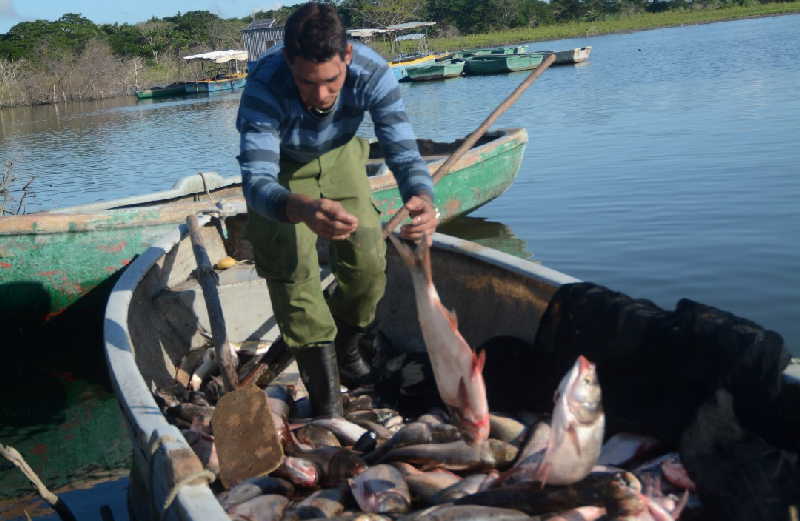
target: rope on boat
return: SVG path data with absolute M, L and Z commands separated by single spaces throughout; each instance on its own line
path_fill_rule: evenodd
M 204 469 L 186 476 L 174 485 L 166 497 L 163 505 L 159 510 L 158 514 L 159 520 L 164 520 L 167 511 L 173 502 L 181 488 L 189 484 L 198 479 L 203 479 L 208 486 L 216 480 L 216 475 L 208 470 Z M 148 444 L 148 451 L 150 455 L 151 461 L 148 465 L 151 475 L 153 470 L 152 459 L 159 450 L 164 447 L 165 443 L 177 441 L 175 437 L 168 435 L 164 435 L 157 438 L 153 437 Z
M 200 171 L 198 174 L 200 177 L 202 181 L 205 192 L 208 197 L 212 203 L 216 206 L 217 202 L 210 192 L 208 186 L 205 176 L 205 172 Z
M 216 475 L 211 471 L 203 469 L 202 471 L 199 471 L 186 477 L 174 485 L 174 486 L 166 498 L 158 519 L 164 519 L 167 510 L 171 505 L 181 488 L 186 485 L 197 479 L 203 478 L 208 486 L 216 480 Z

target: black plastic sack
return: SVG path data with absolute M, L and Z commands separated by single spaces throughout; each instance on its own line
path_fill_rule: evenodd
M 800 448 L 800 394 L 797 382 L 782 375 L 791 358 L 780 335 L 732 314 L 684 298 L 673 311 L 664 310 L 647 300 L 632 298 L 591 283 L 563 285 L 553 297 L 543 317 L 533 346 L 508 338 L 496 338 L 483 347 L 487 349 L 486 381 L 491 409 L 551 411 L 553 391 L 580 353 L 596 364 L 602 388 L 608 435 L 621 430 L 651 435 L 680 451 L 684 464 L 698 486 L 698 492 L 709 519 L 764 520 L 789 519 L 789 505 L 798 503 L 800 487 L 797 453 Z

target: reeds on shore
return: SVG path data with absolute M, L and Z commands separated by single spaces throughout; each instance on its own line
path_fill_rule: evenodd
M 0 107 L 47 104 L 71 101 L 85 101 L 133 94 L 136 90 L 183 81 L 198 80 L 203 73 L 198 63 L 187 63 L 178 56 L 160 55 L 158 61 L 147 61 L 140 57 L 121 58 L 113 54 L 107 42 L 100 40 L 91 40 L 79 54 L 53 53 L 45 48 L 40 49 L 35 60 L 0 60 Z M 431 52 L 447 52 L 471 48 L 594 36 L 606 34 L 756 17 L 800 13 L 800 0 L 796 1 L 711 8 L 673 9 L 658 13 L 617 14 L 595 21 L 571 22 L 494 31 L 488 33 L 428 39 L 428 46 Z M 388 41 L 376 39 L 369 44 L 386 58 L 393 58 Z M 416 42 L 402 42 L 400 52 L 415 51 Z
M 487 47 L 526 42 L 534 42 L 584 37 L 676 26 L 698 24 L 754 17 L 772 16 L 796 13 L 800 13 L 800 1 L 794 1 L 719 8 L 693 9 L 674 9 L 658 13 L 621 14 L 610 16 L 602 20 L 559 23 L 534 27 L 519 28 L 446 38 L 428 38 L 429 49 L 434 52 L 447 52 L 463 49 Z M 377 40 L 370 44 L 383 55 L 389 59 L 389 47 L 387 43 Z M 406 42 L 401 52 L 412 51 L 414 43 Z

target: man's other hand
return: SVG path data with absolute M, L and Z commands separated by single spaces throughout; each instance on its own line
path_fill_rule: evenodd
M 429 195 L 414 195 L 406 202 L 404 206 L 408 211 L 411 222 L 402 227 L 400 233 L 401 237 L 408 240 L 417 241 L 425 238 L 430 246 L 432 242 L 432 235 L 438 224 L 438 218 L 436 210 Z
M 298 194 L 291 194 L 287 202 L 286 212 L 288 220 L 294 223 L 303 222 L 315 233 L 321 237 L 333 240 L 342 240 L 350 236 L 358 227 L 358 218 L 347 212 L 339 202 L 327 199 L 314 199 Z

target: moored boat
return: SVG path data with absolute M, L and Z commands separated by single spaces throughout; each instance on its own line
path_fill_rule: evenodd
M 388 65 L 392 71 L 396 79 L 403 82 L 407 77 L 407 72 L 408 68 L 421 65 L 435 60 L 438 55 L 431 53 L 423 53 L 395 57 L 393 60 L 388 61 Z
M 227 75 L 215 78 L 189 82 L 185 82 L 185 94 L 198 94 L 209 93 L 232 90 L 243 88 L 246 84 L 246 74 L 240 72 L 239 74 Z
M 574 64 L 586 61 L 590 56 L 592 48 L 591 46 L 585 46 L 583 47 L 559 51 L 535 51 L 547 54 L 554 53 L 556 57 L 554 65 Z
M 526 46 L 522 45 L 523 46 L 505 46 L 481 48 L 467 49 L 455 52 L 447 57 L 465 59 L 470 58 L 475 56 L 492 55 L 523 54 L 528 52 Z
M 711 427 L 703 425 L 705 437 L 682 437 L 698 425 L 696 416 L 713 401 L 718 377 L 741 384 L 763 380 L 761 385 L 744 386 L 742 393 L 760 397 L 774 389 L 783 398 L 774 405 L 789 414 L 794 405 L 789 396 L 798 394 L 798 381 L 775 373 L 775 365 L 759 365 L 770 357 L 771 332 L 715 309 L 692 302 L 680 302 L 674 313 L 578 279 L 550 268 L 459 239 L 437 233 L 431 252 L 434 282 L 444 305 L 453 309 L 461 334 L 471 347 L 486 350 L 485 380 L 490 406 L 522 407 L 536 414 L 552 409 L 552 391 L 579 353 L 595 362 L 603 389 L 603 408 L 609 424 L 619 431 L 650 432 L 666 448 L 715 446 Z M 197 457 L 179 429 L 165 419 L 153 395 L 186 383 L 185 361 L 208 345 L 201 332 L 210 328 L 199 283 L 191 276 L 196 263 L 185 226 L 176 227 L 129 266 L 115 286 L 106 309 L 104 333 L 106 354 L 114 387 L 134 444 L 128 503 L 133 519 L 226 521 L 229 517 L 208 485 L 216 479 Z M 230 342 L 261 341 L 268 346 L 277 336 L 264 281 L 257 276 L 251 263 L 243 262 L 219 274 L 219 290 Z M 388 247 L 387 290 L 377 312 L 382 342 L 398 352 L 419 354 L 425 351 L 409 274 L 393 247 Z M 205 226 L 201 232 L 212 263 L 223 257 L 252 251 L 242 240 L 241 216 L 228 218 L 229 240 L 225 240 L 215 226 Z M 684 462 L 699 483 L 723 463 L 737 459 L 736 449 L 705 462 L 697 458 Z M 699 505 L 717 491 L 699 487 Z M 760 369 L 747 374 L 733 360 Z M 718 434 L 720 443 L 730 443 L 730 431 Z M 327 286 L 333 278 L 323 270 L 322 283 Z M 792 425 L 775 411 L 778 424 Z M 748 494 L 746 499 L 758 501 L 760 494 Z
M 241 71 L 239 66 L 240 62 L 248 63 L 249 57 L 248 52 L 243 50 L 221 50 L 182 57 L 189 62 L 199 61 L 201 65 L 201 80 L 186 82 L 185 87 L 186 94 L 206 94 L 216 92 L 239 89 L 244 87 L 246 83 L 246 73 Z
M 406 73 L 409 81 L 425 81 L 434 80 L 457 77 L 462 75 L 465 62 L 463 59 L 451 59 L 447 60 L 436 61 L 432 63 L 407 68 Z
M 523 54 L 489 54 L 479 55 L 467 58 L 464 70 L 464 75 L 482 75 L 495 74 L 534 69 L 540 64 L 547 55 L 546 53 L 527 53 Z
M 138 90 L 135 93 L 138 99 L 162 98 L 164 97 L 181 96 L 186 94 L 185 86 L 184 82 L 178 82 L 165 86 L 155 86 L 148 89 Z
M 11 322 L 40 323 L 60 313 L 121 269 L 173 225 L 183 221 L 188 214 L 214 209 L 214 202 L 222 199 L 241 200 L 240 176 L 224 178 L 214 173 L 202 173 L 182 179 L 170 190 L 121 199 L 25 215 L 0 217 L 0 312 Z M 443 221 L 467 213 L 500 195 L 513 181 L 518 172 L 528 138 L 525 129 L 512 129 L 490 133 L 465 155 L 438 184 L 437 201 Z M 368 165 L 374 200 L 387 220 L 402 206 L 395 181 L 376 143 Z M 432 173 L 461 142 L 448 143 L 419 140 L 420 150 Z

